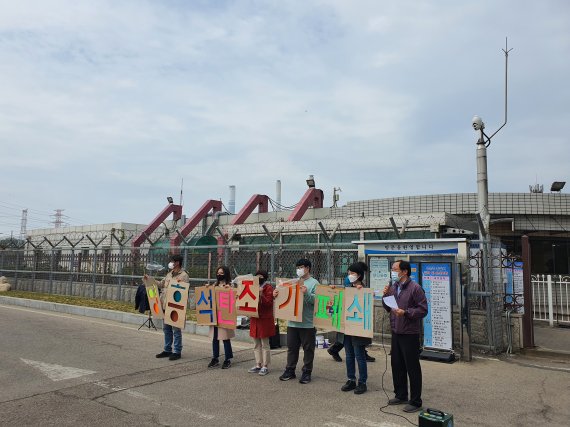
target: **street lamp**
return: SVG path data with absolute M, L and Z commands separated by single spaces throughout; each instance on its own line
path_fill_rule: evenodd
M 307 184 L 309 188 L 315 188 L 315 182 L 314 177 L 313 175 L 309 175 L 309 177 L 306 181 Z

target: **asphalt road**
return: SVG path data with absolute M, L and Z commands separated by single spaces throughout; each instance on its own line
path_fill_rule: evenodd
M 324 350 L 317 350 L 312 384 L 302 385 L 297 381 L 282 382 L 277 379 L 285 364 L 285 350 L 273 350 L 271 372 L 265 378 L 246 372 L 253 364 L 252 344 L 234 341 L 234 365 L 228 370 L 206 368 L 212 353 L 208 337 L 184 334 L 183 358 L 174 362 L 153 357 L 162 348 L 162 333 L 123 324 L 18 307 L 0 305 L 0 425 L 127 425 L 274 426 L 297 425 L 354 426 L 361 425 L 373 427 L 417 425 L 417 415 L 404 415 L 411 421 L 379 411 L 387 399 L 382 388 L 382 375 L 386 365 L 382 348 L 371 350 L 378 361 L 369 365 L 369 392 L 360 396 L 339 391 L 345 380 L 345 365 L 332 360 Z M 529 426 L 534 425 L 567 426 L 570 418 L 570 366 L 568 362 L 526 359 L 515 357 L 507 360 L 477 359 L 470 363 L 443 364 L 423 361 L 425 406 L 441 409 L 454 415 L 456 426 Z M 383 380 L 384 386 L 392 398 L 390 367 Z M 387 411 L 403 416 L 400 408 L 389 407 Z

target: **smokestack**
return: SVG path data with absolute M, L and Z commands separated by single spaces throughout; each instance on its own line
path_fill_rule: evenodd
M 230 192 L 228 208 L 231 214 L 235 214 L 236 189 L 236 185 L 230 185 L 229 188 Z
M 276 183 L 276 201 L 278 204 L 279 205 L 281 205 L 281 180 L 277 180 Z M 277 206 L 277 211 L 281 211 L 281 207 Z

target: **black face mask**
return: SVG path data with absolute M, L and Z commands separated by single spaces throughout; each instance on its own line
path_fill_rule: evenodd
M 266 282 L 266 279 L 262 277 L 260 277 L 259 279 L 259 283 L 260 287 L 262 285 Z
M 224 281 L 225 280 L 225 276 L 223 275 L 217 275 L 216 277 L 218 282 Z

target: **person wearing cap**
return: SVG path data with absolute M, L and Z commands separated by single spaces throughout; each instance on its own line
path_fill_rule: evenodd
M 275 334 L 273 310 L 273 287 L 267 282 L 268 276 L 267 270 L 258 270 L 255 274 L 259 279 L 260 290 L 259 293 L 258 318 L 250 317 L 250 337 L 252 337 L 254 342 L 254 354 L 256 365 L 248 370 L 249 373 L 256 373 L 261 376 L 265 376 L 269 373 L 270 357 L 271 356 L 269 338 Z
M 316 330 L 313 324 L 313 317 L 315 294 L 315 290 L 319 283 L 316 279 L 311 276 L 311 262 L 304 258 L 297 261 L 296 266 L 296 273 L 301 284 L 300 288 L 302 295 L 303 303 L 302 322 L 289 321 L 287 329 L 287 364 L 284 373 L 278 378 L 282 381 L 287 381 L 296 378 L 295 370 L 299 357 L 300 347 L 302 346 L 304 351 L 302 372 L 299 383 L 304 384 L 311 382 L 311 377 L 315 350 Z M 272 292 L 275 298 L 279 293 L 279 287 Z
M 367 370 L 366 351 L 365 347 L 372 342 L 371 338 L 344 334 L 344 342 L 347 376 L 348 380 L 340 389 L 345 392 L 354 390 L 354 394 L 364 394 L 367 390 Z M 365 274 L 369 267 L 364 262 L 355 262 L 348 269 L 347 276 L 349 284 L 348 287 L 353 287 L 360 290 L 366 287 L 364 280 Z M 357 383 L 356 374 L 356 363 L 358 366 L 359 375 Z
M 181 255 L 171 255 L 168 267 L 169 271 L 165 278 L 158 283 L 158 287 L 162 290 L 160 296 L 161 306 L 165 308 L 167 290 L 172 285 L 178 282 L 189 283 L 189 276 L 182 268 L 183 259 Z M 164 346 L 164 350 L 160 353 L 156 355 L 156 358 L 169 358 L 169 360 L 177 360 L 181 358 L 182 344 L 182 334 L 181 329 L 167 324 L 163 320 Z M 145 274 L 145 279 L 148 279 L 148 275 Z

